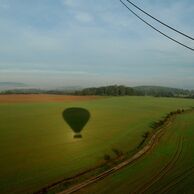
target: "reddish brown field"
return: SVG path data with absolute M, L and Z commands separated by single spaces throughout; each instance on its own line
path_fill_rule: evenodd
M 94 96 L 72 96 L 60 95 L 56 95 L 38 94 L 34 94 L 24 95 L 16 94 L 18 95 L 13 94 L 15 95 L 0 95 L 0 103 L 21 103 L 44 102 L 64 102 L 81 101 L 82 101 L 92 100 L 97 99 L 102 97 Z

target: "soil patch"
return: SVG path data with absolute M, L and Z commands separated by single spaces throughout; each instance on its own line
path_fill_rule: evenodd
M 60 95 L 56 95 L 38 94 L 18 94 L 12 94 L 10 95 L 0 95 L 0 103 L 31 103 L 48 102 L 65 102 L 82 101 L 93 100 L 98 99 L 103 97 L 95 96 L 78 96 Z

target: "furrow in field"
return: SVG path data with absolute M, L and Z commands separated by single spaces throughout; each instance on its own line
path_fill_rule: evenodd
M 164 194 L 168 192 L 174 188 L 177 184 L 181 182 L 190 175 L 194 172 L 194 165 L 193 167 L 189 168 L 177 176 L 168 184 L 161 190 L 159 192 L 159 189 L 156 193 Z
M 147 191 L 149 189 L 163 177 L 172 169 L 174 165 L 178 160 L 181 154 L 182 150 L 182 141 L 183 143 L 181 136 L 178 141 L 177 148 L 175 153 L 171 159 L 157 174 L 152 177 L 150 181 L 142 186 L 134 192 L 132 193 L 143 193 Z
M 158 138 L 159 136 L 160 138 L 162 131 L 163 133 L 163 128 L 162 128 L 154 134 L 146 146 L 144 147 L 133 156 L 129 159 L 123 162 L 112 168 L 111 169 L 104 172 L 99 175 L 98 175 L 87 180 L 68 189 L 64 191 L 57 193 L 60 194 L 70 194 L 75 192 L 85 187 L 102 179 L 103 179 L 108 176 L 119 170 L 128 165 L 131 164 L 148 152 L 153 147 L 156 142 Z

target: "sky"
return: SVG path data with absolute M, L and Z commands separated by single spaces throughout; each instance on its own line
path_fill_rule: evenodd
M 70 86 L 76 86 L 87 87 L 104 85 L 119 84 L 131 86 L 144 85 L 158 85 L 182 88 L 194 89 L 194 52 L 184 48 L 169 40 L 151 29 L 139 20 L 133 15 L 117 0 L 20 0 L 0 0 L 0 82 L 21 82 L 33 87 L 46 88 L 56 88 Z M 176 28 L 194 37 L 194 0 L 136 0 L 135 3 L 159 19 Z M 194 41 L 189 40 L 163 27 L 137 11 L 143 17 L 161 30 L 188 45 L 194 47 Z

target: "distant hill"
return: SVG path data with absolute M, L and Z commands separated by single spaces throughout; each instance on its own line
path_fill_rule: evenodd
M 165 97 L 177 97 L 190 98 L 194 98 L 194 91 L 190 90 L 166 87 L 158 86 L 143 86 L 131 87 L 120 85 L 114 85 L 98 87 L 94 87 L 82 89 L 79 87 L 69 87 L 60 88 L 53 90 L 46 90 L 29 88 L 25 87 L 27 85 L 20 83 L 14 83 L 15 85 L 14 89 L 11 89 L 3 90 L 0 94 L 47 94 L 68 95 L 88 95 L 109 96 L 144 96 Z M 7 81 L 7 85 L 11 85 L 11 83 Z
M 141 96 L 146 96 L 165 97 L 193 97 L 194 95 L 194 91 L 187 90 L 174 88 L 158 86 L 145 86 L 129 87 L 121 85 L 113 85 L 111 86 L 97 87 L 87 88 L 80 91 L 76 92 L 76 94 L 81 95 L 93 95 L 112 96 L 130 96 L 134 95 Z
M 2 90 L 0 93 L 1 95 L 6 94 L 43 94 L 47 92 L 48 91 L 37 89 L 24 89 L 26 88 L 22 89 L 21 88 L 19 89 L 14 89 Z
M 10 90 L 17 89 L 23 89 L 29 87 L 29 86 L 23 83 L 15 82 L 0 82 L 0 91 Z
M 191 95 L 194 94 L 194 91 L 182 89 L 166 87 L 158 86 L 136 86 L 138 87 L 134 87 L 134 91 L 135 90 L 139 92 L 143 94 L 141 95 L 156 96 L 165 96 L 169 97 L 174 96 L 176 97 L 181 96 L 179 97 L 184 96 L 186 97 Z
M 86 88 L 80 91 L 75 92 L 75 94 L 80 95 L 92 95 L 109 96 L 126 96 L 139 95 L 139 92 L 134 90 L 132 87 L 129 87 L 121 85 L 110 85 L 112 86 L 108 86 L 96 87 Z
M 78 91 L 84 89 L 80 86 L 65 86 L 63 87 L 59 87 L 54 90 L 57 91 L 65 91 L 69 92 Z
M 0 82 L 0 87 L 26 87 L 27 85 L 23 83 L 13 82 Z

